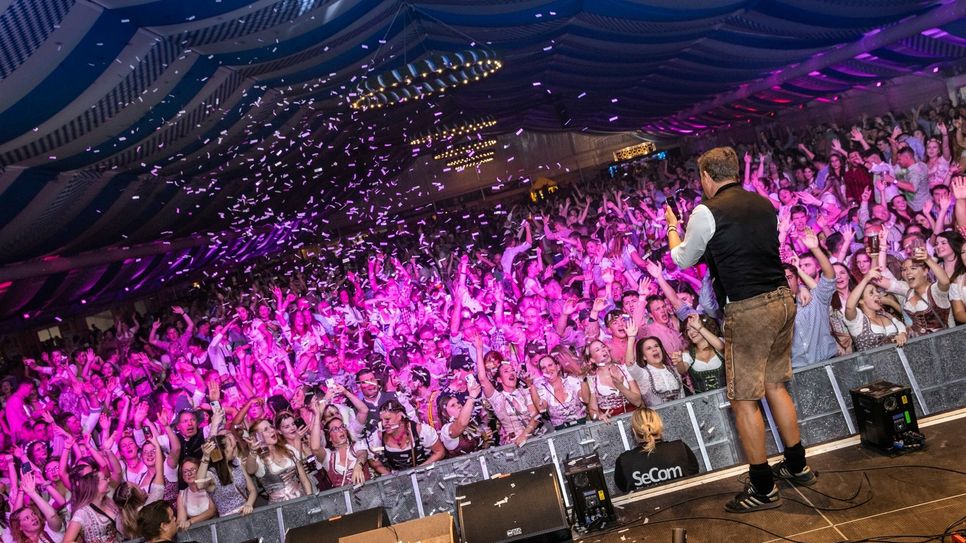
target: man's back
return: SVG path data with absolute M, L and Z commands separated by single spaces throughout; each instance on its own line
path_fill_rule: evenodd
M 777 215 L 771 203 L 760 195 L 746 191 L 736 184 L 726 186 L 705 203 L 715 219 L 715 232 L 708 244 L 706 256 L 714 278 L 720 303 L 722 291 L 729 301 L 738 301 L 772 291 L 786 284 L 780 258 L 777 225 Z

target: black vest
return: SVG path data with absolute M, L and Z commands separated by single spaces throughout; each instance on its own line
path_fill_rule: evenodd
M 703 203 L 709 208 L 715 220 L 715 232 L 708 244 L 704 255 L 712 276 L 716 295 L 721 305 L 726 300 L 733 302 L 750 298 L 788 285 L 780 257 L 777 224 L 777 212 L 769 200 L 755 193 L 746 191 L 737 184 L 724 186 L 714 197 Z

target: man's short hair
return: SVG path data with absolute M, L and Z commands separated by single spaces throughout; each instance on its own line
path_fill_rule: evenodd
M 915 158 L 915 153 L 912 148 L 907 146 L 908 147 L 904 147 L 898 151 L 897 156 L 900 156 L 904 154 L 907 155 L 912 158 Z
M 137 523 L 137 527 L 138 535 L 147 540 L 155 539 L 161 535 L 161 525 L 172 520 L 173 511 L 170 505 L 164 501 L 157 501 L 146 505 L 138 512 Z
M 715 183 L 720 183 L 726 181 L 733 181 L 737 179 L 739 170 L 738 158 L 736 153 L 732 147 L 718 147 L 710 150 L 701 155 L 698 159 L 698 167 L 699 171 L 707 173 Z

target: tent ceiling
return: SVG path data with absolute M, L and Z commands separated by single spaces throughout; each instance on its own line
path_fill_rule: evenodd
M 520 130 L 640 131 L 659 137 L 676 137 L 763 116 L 782 108 L 933 67 L 960 69 L 966 54 L 964 1 L 908 0 L 765 0 L 426 0 L 407 2 L 382 0 L 0 0 L 0 264 L 61 258 L 114 247 L 182 240 L 198 233 L 218 233 L 212 241 L 133 262 L 102 263 L 80 275 L 64 272 L 6 283 L 0 268 L 0 319 L 77 304 L 83 299 L 117 299 L 128 290 L 147 290 L 227 258 L 242 261 L 282 246 L 338 209 L 343 197 L 386 181 L 414 158 L 405 137 L 457 119 L 489 115 L 499 122 L 488 134 L 510 134 Z M 474 43 L 497 52 L 505 67 L 488 79 L 422 103 L 372 112 L 352 112 L 345 96 L 369 73 L 373 76 L 431 52 L 459 51 Z M 244 243 L 230 233 L 267 237 L 270 243 Z M 821 66 L 804 74 L 794 70 L 809 63 Z

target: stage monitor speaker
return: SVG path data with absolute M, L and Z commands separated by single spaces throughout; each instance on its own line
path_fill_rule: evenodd
M 572 541 L 572 536 L 562 501 L 562 493 L 552 463 L 543 466 L 492 479 L 457 487 L 456 494 L 457 516 L 463 543 L 494 543 L 515 542 L 542 543 Z
M 570 459 L 564 466 L 565 476 L 574 508 L 574 523 L 586 530 L 592 530 L 601 529 L 606 523 L 615 521 L 616 517 L 604 475 L 602 465 L 597 453 Z
M 924 442 L 924 437 L 919 432 L 917 418 L 913 403 L 911 388 L 883 381 L 872 384 L 851 389 L 850 393 L 862 444 L 890 453 L 903 452 L 920 449 Z
M 340 538 L 339 543 L 456 543 L 454 523 L 452 515 L 448 513 L 442 513 L 405 522 L 353 535 Z
M 285 543 L 337 543 L 343 537 L 368 531 L 390 525 L 389 520 L 384 508 L 378 507 L 331 518 L 296 528 L 288 529 L 285 535 Z

